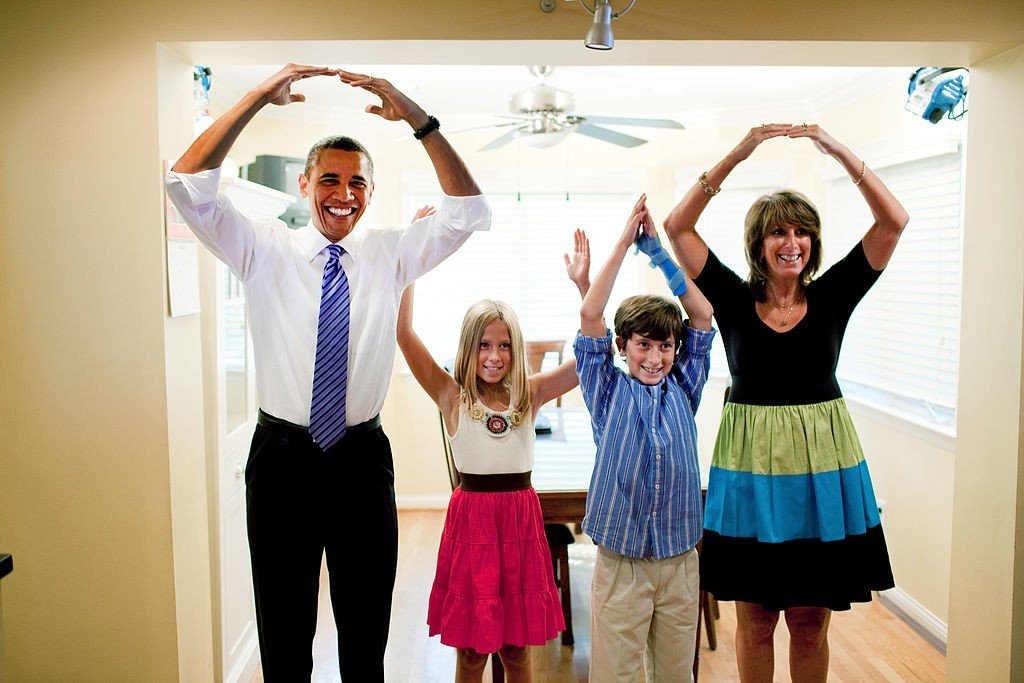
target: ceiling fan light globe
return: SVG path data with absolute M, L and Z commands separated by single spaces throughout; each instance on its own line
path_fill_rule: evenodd
M 573 100 L 570 93 L 544 84 L 539 84 L 516 94 L 510 102 L 510 111 L 515 114 L 524 114 L 528 115 L 546 111 L 558 113 L 573 110 Z
M 524 134 L 518 138 L 528 145 L 535 148 L 546 148 L 554 146 L 566 137 L 570 131 L 566 128 L 552 132 L 547 132 L 528 134 Z

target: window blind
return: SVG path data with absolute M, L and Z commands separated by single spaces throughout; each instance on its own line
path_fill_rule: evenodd
M 911 215 L 909 223 L 885 272 L 857 309 L 848 329 L 837 374 L 846 392 L 869 400 L 876 404 L 912 414 L 937 424 L 952 426 L 955 422 L 960 319 L 962 200 L 962 153 L 956 151 L 874 169 Z M 829 264 L 842 257 L 861 238 L 873 219 L 857 188 L 844 176 L 830 182 L 827 207 L 825 261 Z
M 566 277 L 563 254 L 572 252 L 574 229 L 585 228 L 591 244 L 591 279 L 595 278 L 615 240 L 619 237 L 637 195 L 612 186 L 603 191 L 598 185 L 588 192 L 488 191 L 487 196 L 493 212 L 491 231 L 475 234 L 457 252 L 417 282 L 414 327 L 436 359 L 442 362 L 455 357 L 462 320 L 469 304 L 484 298 L 504 300 L 518 315 L 526 340 L 566 340 L 566 359 L 579 326 L 580 297 L 576 288 Z M 627 255 L 605 312 L 609 325 L 620 300 L 639 292 L 640 258 Z M 407 192 L 403 203 L 409 216 L 419 206 L 437 202 L 437 193 Z

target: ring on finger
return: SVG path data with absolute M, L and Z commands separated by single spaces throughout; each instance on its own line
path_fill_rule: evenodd
M 803 131 L 807 131 L 808 129 L 808 124 L 804 123 L 803 122 L 802 127 Z

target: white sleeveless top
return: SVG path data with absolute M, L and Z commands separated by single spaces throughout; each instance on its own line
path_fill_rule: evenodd
M 478 402 L 475 407 L 478 414 L 482 411 L 483 419 L 473 419 L 464 403 L 460 403 L 458 429 L 455 435 L 450 437 L 456 467 L 461 472 L 472 474 L 490 474 L 519 473 L 531 471 L 534 463 L 534 448 L 535 436 L 532 412 L 524 415 L 520 424 L 514 428 L 509 421 L 512 410 L 494 411 Z M 499 436 L 491 433 L 487 426 L 488 418 L 496 418 L 496 426 L 501 424 L 497 418 L 503 418 L 509 425 L 509 429 Z

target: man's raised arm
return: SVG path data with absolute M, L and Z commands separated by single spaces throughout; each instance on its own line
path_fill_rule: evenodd
M 436 119 L 428 115 L 421 107 L 384 79 L 338 70 L 340 80 L 354 87 L 359 87 L 380 97 L 381 105 L 367 105 L 366 111 L 390 121 L 402 120 L 409 124 L 422 143 L 433 165 L 443 192 L 450 196 L 469 196 L 481 194 L 480 190 L 462 159 L 440 132 Z
M 291 92 L 290 88 L 295 81 L 314 76 L 338 74 L 338 70 L 324 67 L 289 64 L 251 90 L 237 103 L 219 118 L 198 137 L 170 170 L 180 173 L 193 174 L 221 166 L 230 149 L 248 122 L 267 104 L 284 105 L 305 100 L 304 95 Z

